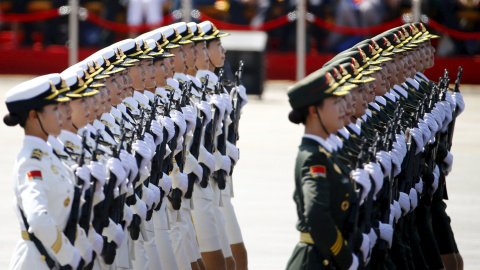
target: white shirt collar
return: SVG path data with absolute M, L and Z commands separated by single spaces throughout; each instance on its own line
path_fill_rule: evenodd
M 350 134 L 348 130 L 344 127 L 340 129 L 336 132 L 338 132 L 341 133 L 345 139 L 348 139 L 350 136 Z
M 375 98 L 375 102 L 376 100 L 377 102 L 382 104 L 384 107 L 387 103 L 384 97 L 378 96 L 376 96 Z
M 429 80 L 423 73 L 419 72 L 417 72 L 417 76 L 418 75 L 428 82 L 429 82 Z
M 385 93 L 384 97 L 388 98 L 389 99 L 394 102 L 396 101 L 396 97 L 390 93 L 388 92 L 386 93 Z
M 381 109 L 379 105 L 374 102 L 372 102 L 368 104 L 371 105 L 376 111 L 380 111 Z
M 53 150 L 51 146 L 44 140 L 43 139 L 36 136 L 26 135 L 25 136 L 24 141 L 24 145 L 28 145 L 33 148 L 38 148 L 45 152 L 50 152 L 50 154 Z
M 398 85 L 394 85 L 394 90 L 396 91 L 400 94 L 406 98 L 408 98 L 408 94 L 402 86 Z
M 350 127 L 359 137 L 361 133 L 360 127 L 356 125 L 356 124 L 352 122 L 353 123 L 351 123 L 347 126 Z M 358 123 L 358 118 L 357 121 Z
M 372 113 L 370 109 L 366 109 L 366 115 L 370 117 L 372 116 Z M 364 120 L 366 120 L 365 118 Z
M 391 88 L 389 93 L 394 96 L 395 96 L 396 99 L 401 97 L 398 95 L 400 94 L 396 93 L 397 92 L 393 89 L 395 88 Z
M 332 151 L 332 147 L 327 141 L 320 137 L 316 135 L 310 134 L 304 134 L 303 137 L 306 138 L 311 139 L 317 142 L 324 147 L 327 151 L 331 153 Z
M 407 78 L 407 82 L 410 84 L 417 90 L 419 89 L 419 84 L 416 80 L 411 78 Z

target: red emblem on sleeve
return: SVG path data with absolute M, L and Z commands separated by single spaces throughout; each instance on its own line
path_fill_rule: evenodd
M 319 165 L 315 165 L 317 166 L 311 166 L 310 169 L 311 173 L 313 177 L 321 177 L 325 178 L 326 176 L 326 170 L 325 166 Z
M 42 180 L 42 176 L 41 171 L 29 171 L 28 173 L 27 171 L 27 176 L 29 180 L 29 181 L 36 180 Z

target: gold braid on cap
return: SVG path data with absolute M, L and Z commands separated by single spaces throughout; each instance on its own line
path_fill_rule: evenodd
M 365 64 L 368 60 L 367 57 L 364 51 L 360 48 L 358 48 L 358 50 L 360 54 L 362 56 L 362 60 Z
M 93 61 L 94 65 L 96 70 L 100 69 L 102 67 L 95 61 Z
M 341 80 L 342 78 L 342 76 L 338 70 L 334 67 L 333 68 L 333 75 L 337 80 Z
M 344 76 L 348 75 L 347 69 L 346 71 L 341 64 L 340 66 L 339 64 L 340 73 L 341 71 L 342 76 Z
M 93 73 L 95 72 L 95 68 L 89 63 L 87 63 L 88 68 L 88 72 L 92 74 Z
M 357 72 L 359 67 L 360 69 L 360 66 L 358 62 L 355 58 L 352 57 L 351 60 L 352 60 L 351 63 L 357 70 Z
M 397 31 L 397 32 L 400 37 L 400 40 L 403 41 L 405 40 L 405 36 L 404 36 L 402 31 L 400 30 Z
M 407 30 L 403 27 L 401 28 L 406 39 L 407 38 L 410 36 Z
M 422 24 L 424 23 L 419 23 L 421 31 L 422 32 L 426 32 L 427 31 L 424 25 Z
M 377 55 L 378 52 L 376 50 L 372 45 L 369 45 L 369 49 L 371 53 L 372 57 L 373 56 Z

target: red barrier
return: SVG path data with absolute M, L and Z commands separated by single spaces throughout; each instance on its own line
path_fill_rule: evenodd
M 448 28 L 433 20 L 429 18 L 428 22 L 427 24 L 432 28 L 438 31 L 448 35 L 454 38 L 467 40 L 470 39 L 480 39 L 480 32 L 463 32 Z
M 202 13 L 200 13 L 199 21 L 203 21 L 208 20 L 215 24 L 217 28 L 228 30 L 240 30 L 247 31 L 251 30 L 258 31 L 268 31 L 275 28 L 280 27 L 290 22 L 288 19 L 287 15 L 268 21 L 258 26 L 248 25 L 241 25 L 233 24 L 217 20 Z
M 314 15 L 313 23 L 319 27 L 332 31 L 348 35 L 357 35 L 378 34 L 403 24 L 401 17 L 378 25 L 366 27 L 352 27 L 337 25 L 333 23 L 324 20 Z
M 56 9 L 32 13 L 20 14 L 0 14 L 0 22 L 28 22 L 44 20 L 53 18 L 61 16 L 61 15 L 58 8 Z
M 87 20 L 101 27 L 113 31 L 130 33 L 129 32 L 137 33 L 146 32 L 157 28 L 166 25 L 171 24 L 174 20 L 172 14 L 166 15 L 160 23 L 156 24 L 142 24 L 133 26 L 131 25 L 114 22 L 105 19 L 89 11 L 86 20 Z

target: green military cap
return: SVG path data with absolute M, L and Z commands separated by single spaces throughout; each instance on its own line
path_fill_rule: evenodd
M 398 47 L 395 46 L 397 46 L 401 43 L 394 31 L 390 31 L 381 34 L 371 39 L 373 40 L 377 43 L 382 50 L 383 52 L 387 52 L 396 53 L 402 52 L 406 51 Z
M 424 24 L 420 22 L 415 24 L 414 24 L 416 28 L 418 28 L 422 34 L 421 36 L 425 38 L 431 39 L 435 39 L 440 37 L 437 35 L 431 34 L 424 25 Z M 418 23 L 418 27 L 417 25 Z
M 298 82 L 289 89 L 287 93 L 291 107 L 294 109 L 299 109 L 308 106 L 316 104 L 329 97 L 340 96 L 347 94 L 349 92 L 338 87 L 338 84 L 333 77 L 331 73 L 327 72 L 326 69 L 319 69 Z
M 354 58 L 346 59 L 340 59 L 330 64 L 331 67 L 335 67 L 339 73 L 336 77 L 338 81 L 340 74 L 342 77 L 338 83 L 342 90 L 348 91 L 355 87 L 368 82 L 375 81 L 373 77 L 366 76 L 376 71 L 368 71 L 360 72 L 359 65 Z

